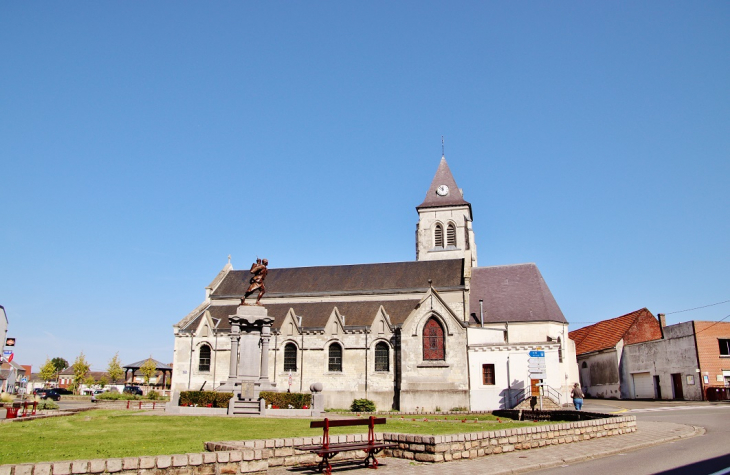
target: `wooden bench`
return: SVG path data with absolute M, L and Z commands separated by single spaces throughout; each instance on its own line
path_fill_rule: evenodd
M 397 443 L 379 442 L 375 440 L 374 427 L 377 424 L 386 424 L 386 418 L 376 418 L 371 416 L 367 419 L 339 419 L 331 420 L 326 418 L 322 421 L 312 421 L 309 428 L 323 428 L 323 435 L 322 444 L 296 446 L 295 449 L 302 451 L 307 451 L 316 454 L 322 458 L 318 466 L 319 471 L 331 474 L 332 470 L 330 463 L 330 459 L 340 452 L 359 450 L 363 450 L 367 455 L 363 462 L 365 466 L 377 469 L 378 462 L 374 455 L 386 448 L 397 447 Z M 368 440 L 339 443 L 330 443 L 329 432 L 329 428 L 334 427 L 357 426 L 360 425 L 368 425 Z

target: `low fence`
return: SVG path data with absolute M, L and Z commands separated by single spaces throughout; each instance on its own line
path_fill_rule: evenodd
M 132 400 L 97 400 L 93 402 L 97 408 L 110 409 L 116 409 L 121 410 L 125 409 L 138 410 L 164 410 L 168 401 Z

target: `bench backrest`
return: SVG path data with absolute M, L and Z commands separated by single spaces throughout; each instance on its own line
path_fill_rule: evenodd
M 326 421 L 330 422 L 327 426 L 332 427 L 355 426 L 362 425 L 369 426 L 371 419 L 338 419 L 332 420 L 315 421 L 311 421 L 310 428 L 324 428 L 326 425 Z M 372 421 L 373 424 L 386 424 L 386 418 L 373 418 Z

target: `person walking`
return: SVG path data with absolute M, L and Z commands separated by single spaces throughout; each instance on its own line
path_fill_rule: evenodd
M 575 383 L 573 388 L 571 392 L 571 396 L 573 399 L 573 403 L 576 410 L 580 411 L 582 408 L 584 395 L 579 386 L 579 383 Z

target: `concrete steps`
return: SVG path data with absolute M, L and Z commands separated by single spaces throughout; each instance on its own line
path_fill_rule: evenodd
M 260 415 L 260 404 L 258 400 L 250 399 L 240 399 L 234 401 L 230 412 L 234 415 Z
M 542 410 L 561 410 L 562 408 L 557 402 L 547 396 L 543 396 L 542 406 Z M 529 397 L 523 401 L 512 409 L 525 410 L 531 410 L 530 397 Z M 539 397 L 536 407 L 535 405 L 535 411 L 540 409 Z

